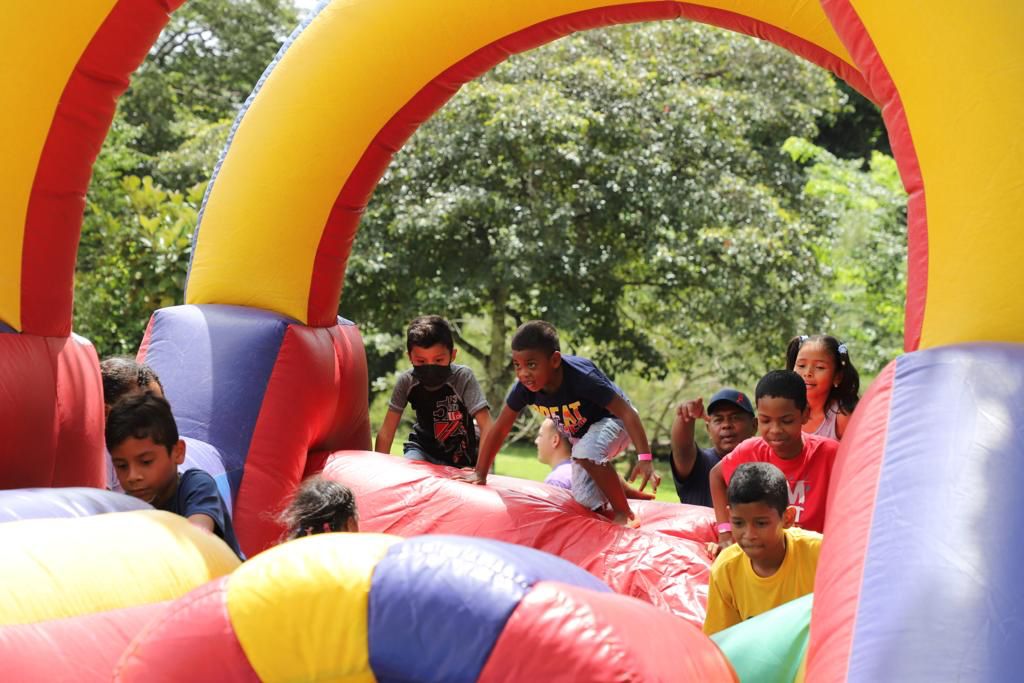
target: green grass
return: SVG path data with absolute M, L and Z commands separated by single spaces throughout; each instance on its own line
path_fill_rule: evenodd
M 539 481 L 543 480 L 550 470 L 547 466 L 539 462 L 536 457 L 536 448 L 530 443 L 517 443 L 509 445 L 499 452 L 495 464 L 495 470 L 497 474 Z M 672 481 L 670 468 L 667 462 L 655 461 L 655 468 L 662 478 L 662 483 L 657 492 L 656 500 L 666 502 L 679 502 Z M 628 467 L 628 459 L 620 458 L 616 463 L 617 468 L 624 476 Z M 646 490 L 650 490 L 649 485 Z
M 525 441 L 506 445 L 499 453 L 495 462 L 495 474 L 537 481 L 543 481 L 551 469 L 537 460 L 536 447 L 531 443 Z M 656 494 L 656 501 L 679 503 L 672 480 L 670 468 L 666 461 L 655 460 L 655 468 L 662 478 L 662 482 Z M 396 436 L 391 449 L 391 454 L 401 456 L 404 439 Z M 625 475 L 628 468 L 628 459 L 622 456 L 615 464 L 621 475 Z M 651 490 L 649 485 L 646 490 Z

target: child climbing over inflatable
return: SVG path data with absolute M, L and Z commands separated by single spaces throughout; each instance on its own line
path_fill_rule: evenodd
M 788 485 L 788 504 L 794 508 L 793 525 L 822 533 L 826 518 L 827 496 L 831 474 L 838 449 L 838 442 L 822 436 L 804 433 L 802 427 L 810 416 L 805 382 L 793 371 L 778 370 L 767 373 L 758 383 L 754 392 L 759 436 L 744 441 L 711 469 L 710 483 L 721 549 L 734 542 L 728 510 L 727 488 L 736 469 L 746 462 L 765 462 L 773 464 L 783 472 Z
M 411 404 L 416 414 L 413 430 L 402 448 L 407 459 L 458 467 L 472 467 L 477 464 L 478 445 L 492 425 L 487 401 L 471 369 L 454 363 L 457 353 L 448 321 L 436 314 L 414 318 L 407 331 L 407 351 L 412 368 L 399 375 L 388 405 L 388 411 L 376 438 L 375 451 L 389 454 L 405 405 Z
M 770 463 L 754 462 L 741 464 L 733 474 L 728 487 L 728 512 L 736 544 L 725 549 L 712 567 L 704 632 L 710 635 L 790 601 L 812 592 L 822 539 L 821 534 L 793 527 L 796 511 L 789 504 L 789 493 L 786 478 L 782 471 Z
M 200 469 L 189 469 L 179 475 L 177 466 L 184 462 L 186 445 L 180 438 L 170 406 L 165 399 L 149 392 L 125 398 L 115 404 L 108 415 L 105 432 L 106 442 L 116 473 L 125 493 L 149 503 L 154 507 L 186 517 L 189 522 L 222 538 L 229 547 L 243 559 L 228 512 L 214 480 L 208 473 Z
M 484 485 L 492 463 L 520 412 L 528 406 L 542 417 L 551 419 L 572 445 L 572 492 L 575 499 L 587 509 L 603 513 L 621 524 L 633 519 L 620 478 L 611 461 L 632 441 L 638 451 L 639 462 L 630 480 L 642 475 L 640 490 L 650 481 L 656 490 L 661 478 L 653 470 L 648 440 L 639 416 L 618 387 L 587 358 L 561 354 L 557 331 L 550 323 L 536 320 L 521 325 L 512 338 L 512 361 L 517 379 L 493 428 L 482 442 L 477 467 L 463 476 L 466 481 Z
M 842 437 L 854 409 L 859 399 L 859 375 L 852 363 L 847 345 L 830 335 L 799 335 L 789 342 L 786 353 L 786 368 L 796 372 L 805 381 L 810 415 L 803 428 L 807 432 L 838 440 Z
M 348 486 L 317 474 L 302 483 L 280 519 L 286 528 L 285 539 L 290 540 L 303 536 L 334 532 L 358 532 L 358 512 L 354 495 Z

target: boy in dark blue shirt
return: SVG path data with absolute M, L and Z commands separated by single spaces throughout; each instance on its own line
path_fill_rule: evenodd
M 179 475 L 177 468 L 185 459 L 185 442 L 180 439 L 170 407 L 166 400 L 149 392 L 125 398 L 114 405 L 107 418 L 105 433 L 107 446 L 119 481 L 127 494 L 149 503 L 154 507 L 186 517 L 191 523 L 221 538 L 243 559 L 228 513 L 212 476 L 200 469 L 190 469 Z
M 553 326 L 543 321 L 531 321 L 519 327 L 512 339 L 512 359 L 517 379 L 496 422 L 481 444 L 476 468 L 463 476 L 467 481 L 485 485 L 492 462 L 520 412 L 528 406 L 541 417 L 551 419 L 572 445 L 573 478 L 572 491 L 575 499 L 586 508 L 607 514 L 621 524 L 633 519 L 621 481 L 611 462 L 632 440 L 638 451 L 638 464 L 630 481 L 641 475 L 641 491 L 650 480 L 655 489 L 661 479 L 653 470 L 648 439 L 638 415 L 619 388 L 587 358 L 561 355 L 557 332 Z

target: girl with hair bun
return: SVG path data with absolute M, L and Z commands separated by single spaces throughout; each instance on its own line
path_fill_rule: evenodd
M 291 540 L 303 536 L 332 532 L 358 532 L 358 515 L 354 495 L 348 487 L 336 481 L 318 475 L 308 479 L 301 484 L 286 510 L 282 513 L 280 520 L 286 527 L 285 540 Z

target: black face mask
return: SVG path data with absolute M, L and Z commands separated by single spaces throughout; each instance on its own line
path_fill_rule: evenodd
M 450 377 L 452 372 L 450 365 L 421 365 L 413 367 L 413 376 L 426 386 L 440 386 Z

